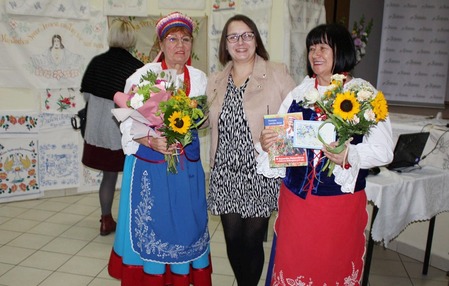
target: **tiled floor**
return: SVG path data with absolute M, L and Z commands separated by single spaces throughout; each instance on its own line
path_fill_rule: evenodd
M 80 286 L 84 285 L 95 286 L 109 286 L 120 285 L 120 282 L 109 277 L 107 271 L 107 264 L 114 237 L 113 235 L 103 237 L 99 235 L 99 210 L 97 193 L 78 195 L 0 204 L 0 285 L 17 286 Z M 449 281 L 446 272 L 431 267 L 427 276 L 421 276 L 422 263 L 391 251 L 376 246 L 371 269 L 370 286 L 422 286 L 449 286 Z M 209 227 L 212 238 L 211 243 L 211 250 L 214 270 L 213 279 L 213 286 L 236 286 L 226 255 L 222 229 L 218 218 L 211 215 Z M 270 231 L 265 246 L 267 262 L 269 254 L 272 236 L 272 231 Z M 114 206 L 114 215 L 116 216 L 119 194 L 118 192 Z M 258 285 L 264 285 L 263 279 Z M 263 276 L 267 273 L 265 268 Z

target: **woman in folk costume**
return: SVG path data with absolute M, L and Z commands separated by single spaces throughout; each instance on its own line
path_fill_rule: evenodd
M 126 155 L 119 208 L 119 215 L 114 245 L 109 264 L 109 275 L 122 280 L 121 285 L 128 286 L 150 285 L 159 286 L 165 285 L 186 286 L 192 284 L 196 286 L 211 286 L 211 266 L 209 256 L 209 241 L 208 222 L 205 192 L 205 178 L 200 158 L 199 139 L 196 130 L 192 130 L 193 139 L 191 144 L 183 147 L 177 174 L 168 173 L 164 155 L 173 153 L 173 146 L 167 147 L 166 138 L 147 137 L 134 139 L 131 133 L 132 120 L 128 119 L 121 124 L 123 149 Z M 159 20 L 155 26 L 162 54 L 162 61 L 147 64 L 127 79 L 125 93 L 130 90 L 148 70 L 159 72 L 166 69 L 176 69 L 179 86 L 185 86 L 187 96 L 192 97 L 205 94 L 207 79 L 205 73 L 188 65 L 192 50 L 194 23 L 192 19 L 176 11 Z
M 369 128 L 369 133 L 364 135 L 353 135 L 353 140 L 345 143 L 340 153 L 332 153 L 325 146 L 321 149 L 307 149 L 308 165 L 299 167 L 288 167 L 280 188 L 278 216 L 275 223 L 275 235 L 266 285 L 360 285 L 363 269 L 363 258 L 365 251 L 365 237 L 364 232 L 368 218 L 366 210 L 367 200 L 364 189 L 369 168 L 387 164 L 393 159 L 393 145 L 391 125 L 385 108 L 378 113 L 384 115 L 382 120 Z M 356 53 L 351 35 L 344 26 L 334 24 L 317 26 L 310 31 L 306 39 L 308 62 L 308 74 L 300 85 L 289 94 L 280 107 L 279 113 L 301 112 L 305 120 L 324 120 L 326 115 L 321 108 L 306 105 L 308 97 L 312 92 L 323 96 L 327 90 L 332 90 L 331 77 L 337 73 L 343 78 L 343 90 L 348 92 L 355 87 L 365 86 L 376 94 L 374 87 L 365 80 L 352 77 L 349 73 L 356 65 Z M 275 140 L 276 135 L 267 129 L 262 131 L 261 138 L 262 149 L 267 151 Z M 325 167 L 329 159 L 336 165 L 331 174 Z M 337 146 L 334 141 L 330 146 Z

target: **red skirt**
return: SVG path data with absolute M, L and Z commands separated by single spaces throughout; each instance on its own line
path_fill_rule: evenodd
M 112 150 L 105 148 L 95 146 L 84 142 L 84 147 L 83 151 L 82 162 L 85 166 L 99 170 L 103 171 L 114 172 L 122 172 L 124 163 L 125 156 L 122 150 Z
M 128 265 L 124 264 L 122 258 L 113 250 L 112 250 L 109 262 L 108 269 L 109 274 L 113 277 L 120 280 L 122 286 L 164 286 L 168 285 L 177 286 L 187 286 L 191 285 L 198 286 L 212 286 L 211 276 L 212 272 L 212 266 L 210 263 L 208 267 L 200 269 L 195 269 L 191 267 L 189 274 L 183 275 L 172 273 L 168 264 L 164 274 L 156 275 L 144 272 L 143 266 L 135 265 Z
M 327 285 L 360 285 L 363 269 L 365 249 L 365 229 L 368 219 L 368 215 L 366 210 L 367 200 L 365 192 L 361 191 L 355 193 L 336 196 L 316 196 L 309 193 L 306 199 L 299 198 L 291 192 L 282 184 L 280 192 L 278 217 L 275 224 L 275 231 L 277 237 L 271 285 L 290 285 L 288 281 L 295 281 L 295 285 L 314 285 L 318 286 Z

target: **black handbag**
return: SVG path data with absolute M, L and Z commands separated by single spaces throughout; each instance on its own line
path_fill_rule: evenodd
M 74 129 L 77 130 L 79 129 L 81 133 L 81 136 L 84 138 L 85 131 L 87 118 L 87 102 L 85 108 L 82 109 L 78 111 L 78 113 L 71 118 L 71 124 Z

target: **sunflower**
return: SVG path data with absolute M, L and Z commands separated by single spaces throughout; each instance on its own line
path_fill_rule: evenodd
M 189 116 L 185 115 L 183 116 L 181 112 L 177 111 L 174 111 L 170 116 L 168 120 L 170 121 L 169 125 L 172 129 L 173 131 L 178 133 L 181 134 L 186 134 L 188 131 L 191 125 L 191 120 Z
M 350 91 L 347 91 L 343 93 L 338 93 L 334 102 L 333 105 L 334 114 L 341 117 L 343 120 L 347 120 L 351 119 L 360 112 L 360 104 L 357 100 L 354 93 Z
M 385 120 L 388 114 L 388 107 L 387 102 L 382 92 L 380 90 L 372 102 L 373 110 L 376 116 L 376 122 L 382 121 Z

